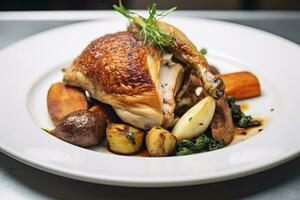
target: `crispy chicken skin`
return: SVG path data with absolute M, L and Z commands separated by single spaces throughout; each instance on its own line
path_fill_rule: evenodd
M 64 82 L 70 85 L 77 86 L 89 91 L 92 97 L 104 103 L 112 105 L 121 119 L 126 122 L 143 129 L 148 129 L 156 125 L 161 125 L 163 119 L 162 108 L 162 100 L 158 88 L 159 80 L 159 73 L 161 53 L 153 47 L 145 47 L 142 41 L 137 38 L 133 33 L 125 32 L 120 32 L 113 34 L 109 34 L 92 41 L 82 53 L 76 58 L 71 66 L 67 68 L 64 74 Z

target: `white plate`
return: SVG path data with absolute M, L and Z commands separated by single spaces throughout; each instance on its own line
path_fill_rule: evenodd
M 158 187 L 188 185 L 212 182 L 248 175 L 273 167 L 297 156 L 300 151 L 300 139 L 298 126 L 300 109 L 298 105 L 300 101 L 299 88 L 299 66 L 300 50 L 299 46 L 286 40 L 268 33 L 247 27 L 229 23 L 207 20 L 202 20 L 187 18 L 168 18 L 167 20 L 181 29 L 193 40 L 198 47 L 208 47 L 208 61 L 219 66 L 223 72 L 249 70 L 255 73 L 262 82 L 263 96 L 249 101 L 250 112 L 268 119 L 263 131 L 250 139 L 223 149 L 211 152 L 180 157 L 150 158 L 123 156 L 88 150 L 71 145 L 44 133 L 39 127 L 51 127 L 46 108 L 46 95 L 48 87 L 52 82 L 61 80 L 62 76 L 59 70 L 63 64 L 69 62 L 82 51 L 85 46 L 93 39 L 108 33 L 124 30 L 127 22 L 120 18 L 115 20 L 96 21 L 67 26 L 42 33 L 21 41 L 5 49 L 0 52 L 1 70 L 0 79 L 1 99 L 1 122 L 0 147 L 3 152 L 17 159 L 34 167 L 59 175 L 91 182 L 114 185 L 145 187 Z M 275 111 L 271 112 L 272 107 Z

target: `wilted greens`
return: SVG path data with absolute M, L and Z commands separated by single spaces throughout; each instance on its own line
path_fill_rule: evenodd
M 236 98 L 232 97 L 227 97 L 227 100 L 229 105 L 231 109 L 233 120 L 234 123 L 240 128 L 244 128 L 260 126 L 261 124 L 259 121 L 255 120 L 249 115 L 245 115 L 241 110 L 240 105 L 236 104 Z
M 207 134 L 201 134 L 201 135 L 191 140 L 182 140 L 177 146 L 176 151 L 176 155 L 179 156 L 187 155 L 202 152 L 207 151 L 211 151 L 219 149 L 223 147 L 224 145 L 220 142 L 217 141 L 212 138 Z

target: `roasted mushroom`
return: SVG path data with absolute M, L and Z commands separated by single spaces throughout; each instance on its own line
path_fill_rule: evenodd
M 78 146 L 85 147 L 93 146 L 99 143 L 104 136 L 107 125 L 106 121 L 97 114 L 93 112 L 86 110 L 78 110 L 80 111 L 75 111 L 69 114 L 63 118 L 56 128 L 52 131 L 47 131 L 55 136 L 65 141 Z

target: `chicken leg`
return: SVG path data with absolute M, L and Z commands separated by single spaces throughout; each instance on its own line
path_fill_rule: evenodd
M 224 84 L 222 79 L 212 74 L 209 70 L 207 61 L 204 56 L 200 53 L 192 42 L 186 37 L 184 33 L 177 28 L 167 23 L 161 21 L 157 21 L 157 24 L 160 29 L 166 33 L 174 37 L 175 41 L 173 45 L 167 46 L 167 47 L 174 56 L 178 59 L 182 61 L 195 68 L 197 73 L 202 80 L 205 89 L 207 93 L 216 99 L 221 99 L 224 94 L 224 89 L 225 91 Z M 135 33 L 139 33 L 139 29 L 138 25 L 132 23 L 128 26 L 128 30 Z

